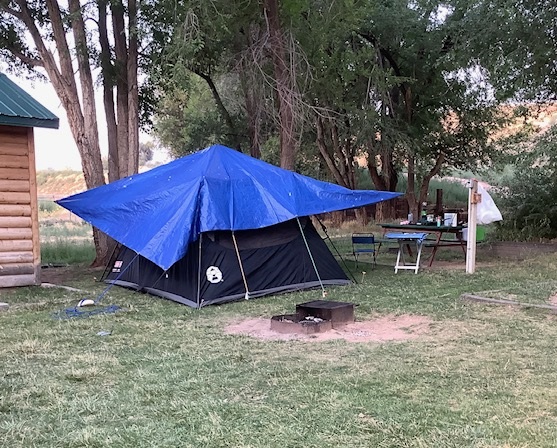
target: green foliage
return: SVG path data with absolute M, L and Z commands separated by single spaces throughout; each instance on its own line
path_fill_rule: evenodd
M 557 11 L 553 0 L 484 0 L 472 2 L 465 0 L 450 0 L 449 4 L 455 21 L 460 31 L 454 34 L 453 40 L 463 56 L 485 68 L 486 81 L 494 87 L 493 94 L 502 99 L 514 98 L 520 100 L 554 100 L 557 93 L 557 66 L 551 62 L 557 60 L 557 48 L 555 44 L 555 22 L 557 18 Z
M 50 200 L 45 200 L 39 199 L 38 203 L 39 209 L 39 213 L 50 214 L 51 214 L 57 211 L 61 210 L 61 207 L 57 205 L 54 201 Z
M 515 157 L 516 163 L 515 176 L 506 179 L 500 185 L 501 205 L 505 219 L 499 226 L 499 234 L 519 240 L 528 240 L 544 238 L 557 238 L 557 127 L 553 127 L 534 142 L 532 149 L 524 148 L 519 157 Z
M 227 127 L 218 111 L 210 91 L 205 82 L 194 75 L 190 75 L 187 89 L 176 88 L 163 95 L 155 122 L 155 130 L 159 139 L 164 146 L 168 148 L 173 156 L 178 157 L 188 154 L 216 143 L 234 147 L 238 136 L 231 136 Z
M 458 182 L 437 179 L 433 179 L 429 184 L 427 202 L 430 204 L 434 204 L 436 199 L 436 189 L 443 189 L 443 202 L 444 206 L 452 208 L 466 208 L 468 199 L 468 190 L 465 186 Z M 367 189 L 375 189 L 366 171 L 360 168 L 359 173 L 359 181 L 358 188 Z M 401 176 L 397 185 L 397 192 L 405 193 L 407 189 L 407 179 L 405 176 Z

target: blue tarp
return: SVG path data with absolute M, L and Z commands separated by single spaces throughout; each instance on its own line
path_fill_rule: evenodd
M 215 230 L 241 230 L 262 228 L 299 217 L 369 205 L 396 197 L 399 193 L 368 190 L 352 190 L 282 169 L 220 145 L 216 145 L 145 172 L 59 200 L 58 204 L 71 211 L 113 238 L 166 270 L 184 256 L 190 243 L 198 239 L 200 233 Z

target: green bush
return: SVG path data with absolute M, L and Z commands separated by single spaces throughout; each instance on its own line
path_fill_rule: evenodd
M 532 149 L 524 148 L 522 153 L 516 159 L 516 175 L 506 179 L 499 190 L 500 204 L 505 219 L 498 227 L 498 237 L 504 239 L 522 240 L 522 241 L 557 238 L 557 128 L 554 127 L 537 140 Z
M 40 212 L 50 214 L 60 209 L 60 205 L 59 207 L 54 201 L 50 200 L 45 200 L 41 199 L 38 201 L 39 211 Z

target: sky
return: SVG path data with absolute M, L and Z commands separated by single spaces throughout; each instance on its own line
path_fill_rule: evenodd
M 35 139 L 36 163 L 37 170 L 62 170 L 66 169 L 81 171 L 81 162 L 78 150 L 74 142 L 65 111 L 49 81 L 31 81 L 21 77 L 17 77 L 12 74 L 6 74 L 10 79 L 58 117 L 60 121 L 59 129 L 52 129 L 36 128 L 34 133 Z M 101 150 L 104 157 L 107 153 L 107 138 L 106 121 L 104 116 L 102 100 L 100 92 L 96 92 L 96 102 Z M 161 163 L 169 160 L 165 152 L 154 154 L 154 160 Z M 140 141 L 150 140 L 149 136 L 140 132 Z
M 43 170 L 52 169 L 56 170 L 69 169 L 81 171 L 81 163 L 79 153 L 73 139 L 69 126 L 66 114 L 52 86 L 49 82 L 27 80 L 22 77 L 17 77 L 12 74 L 6 74 L 9 78 L 28 93 L 36 100 L 60 118 L 60 124 L 59 129 L 53 129 L 35 128 L 34 132 L 35 140 L 36 162 L 37 170 Z M 100 130 L 100 139 L 104 133 Z

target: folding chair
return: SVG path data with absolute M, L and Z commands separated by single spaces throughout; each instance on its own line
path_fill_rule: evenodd
M 398 273 L 398 270 L 414 270 L 414 273 L 417 274 L 420 264 L 421 253 L 424 241 L 427 237 L 428 233 L 389 233 L 385 235 L 385 237 L 398 241 L 399 247 L 395 268 L 395 273 Z M 416 258 L 415 262 L 407 261 L 404 254 L 404 249 L 407 248 L 410 255 L 412 246 L 416 246 Z
M 372 263 L 374 267 L 376 264 L 376 255 L 375 238 L 372 233 L 354 233 L 351 238 L 352 242 L 352 248 L 353 254 L 357 268 L 359 255 L 363 254 L 372 255 Z

